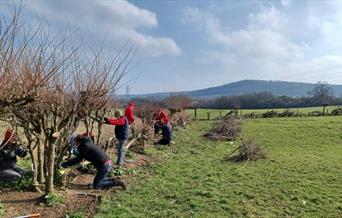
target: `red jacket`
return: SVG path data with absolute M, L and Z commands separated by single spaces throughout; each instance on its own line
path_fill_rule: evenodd
M 156 117 L 156 120 L 164 123 L 168 123 L 169 121 L 168 115 L 161 109 L 159 109 L 158 114 Z
M 117 139 L 122 140 L 127 140 L 129 135 L 129 131 L 128 133 L 129 128 L 128 121 L 126 117 L 124 116 L 120 116 L 122 117 L 114 119 L 110 118 L 105 118 L 105 122 L 108 124 L 115 125 L 115 135 Z
M 127 118 L 129 125 L 135 122 L 133 121 L 135 120 L 133 106 L 134 108 L 134 103 L 131 101 L 125 110 L 124 115 Z
M 121 116 L 120 118 L 107 118 L 106 121 L 107 124 L 122 126 L 125 125 L 125 117 Z

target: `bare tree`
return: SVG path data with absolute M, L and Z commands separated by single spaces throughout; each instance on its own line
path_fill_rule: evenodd
M 329 86 L 329 84 L 322 82 L 318 82 L 313 88 L 312 90 L 311 90 L 306 94 L 311 95 L 315 103 L 322 105 L 330 104 L 333 99 L 334 95 L 333 89 Z
M 177 112 L 183 111 L 185 108 L 190 106 L 192 102 L 192 100 L 190 97 L 183 95 L 171 95 L 165 99 L 167 105 L 170 110 L 171 114 L 171 116 Z
M 102 44 L 93 45 L 88 51 L 80 50 L 80 45 L 76 46 L 71 34 L 59 33 L 52 34 L 47 22 L 43 24 L 39 23 L 34 31 L 25 32 L 19 20 L 21 8 L 14 8 L 12 20 L 1 27 L 5 27 L 4 31 L 0 31 L 0 109 L 3 119 L 15 126 L 23 128 L 27 139 L 34 170 L 34 184 L 38 190 L 38 185 L 45 183 L 45 193 L 54 192 L 54 180 L 55 168 L 63 159 L 67 146 L 67 138 L 78 126 L 80 121 L 84 121 L 88 129 L 93 127 L 94 123 L 102 117 L 106 111 L 105 107 L 111 94 L 117 89 L 120 81 L 129 71 L 137 48 L 134 44 L 127 42 L 122 49 L 112 56 L 104 52 Z M 59 131 L 60 136 L 57 140 L 52 134 Z M 98 123 L 98 132 L 99 136 L 101 127 Z M 83 55 L 85 51 L 88 55 Z

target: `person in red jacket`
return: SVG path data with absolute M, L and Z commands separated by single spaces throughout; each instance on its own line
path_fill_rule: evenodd
M 126 118 L 130 127 L 131 132 L 133 136 L 135 136 L 135 132 L 134 125 L 131 124 L 134 124 L 135 119 L 134 112 L 134 103 L 135 102 L 131 101 L 130 102 L 126 108 L 124 112 L 124 115 Z
M 120 111 L 115 111 L 115 119 L 105 117 L 104 120 L 106 124 L 115 125 L 115 135 L 118 140 L 117 151 L 118 154 L 117 165 L 121 166 L 124 164 L 125 154 L 125 145 L 127 141 L 129 134 L 129 126 L 127 118 L 125 116 L 121 116 L 121 115 Z
M 127 119 L 130 126 L 133 122 L 134 123 L 135 118 L 134 115 L 134 103 L 135 102 L 131 101 L 130 102 L 126 108 L 124 114 L 124 115 Z
M 159 108 L 154 117 L 154 131 L 155 137 L 156 137 L 161 129 L 160 127 L 162 126 L 162 121 L 166 123 L 170 122 L 169 121 L 168 115 L 166 114 L 162 108 Z

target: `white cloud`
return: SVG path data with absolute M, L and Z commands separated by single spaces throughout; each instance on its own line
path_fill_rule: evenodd
M 297 11 L 292 9 L 292 3 L 282 2 L 282 6 L 278 8 L 271 4 L 267 5 L 261 4 L 260 8 L 255 12 L 248 14 L 248 23 L 244 26 L 231 30 L 229 26 L 225 26 L 224 21 L 208 11 L 202 11 L 197 8 L 186 8 L 183 12 L 183 19 L 184 23 L 192 24 L 204 31 L 209 44 L 215 44 L 219 49 L 203 49 L 196 61 L 202 64 L 221 64 L 223 67 L 221 78 L 225 78 L 228 76 L 236 80 L 245 78 L 300 81 L 311 82 L 316 82 L 320 80 L 326 81 L 332 83 L 342 83 L 342 79 L 337 76 L 342 74 L 339 70 L 342 66 L 342 53 L 334 51 L 334 48 L 342 48 L 342 44 L 338 38 L 342 36 L 342 3 L 338 6 L 329 4 L 323 7 L 318 4 L 311 5 Z M 326 11 L 332 8 L 335 10 Z
M 31 1 L 26 3 L 25 7 L 36 12 L 37 14 L 45 16 L 50 23 L 56 23 L 60 25 L 71 24 L 85 32 L 88 31 L 102 40 L 105 36 L 115 46 L 119 46 L 129 39 L 139 44 L 139 52 L 148 56 L 159 56 L 165 54 L 180 55 L 181 51 L 177 44 L 172 38 L 162 37 L 157 37 L 139 32 L 138 28 L 150 28 L 157 27 L 158 23 L 156 14 L 150 11 L 140 8 L 129 2 L 123 0 L 121 1 L 64 1 L 63 3 L 56 1 Z
M 289 0 L 281 0 L 281 4 L 283 8 L 287 9 L 291 7 L 292 2 Z
M 196 24 L 200 27 L 203 27 L 207 34 L 208 40 L 211 43 L 215 43 L 224 46 L 224 51 L 220 54 L 225 57 L 230 57 L 236 61 L 243 59 L 250 62 L 261 61 L 281 61 L 301 58 L 306 47 L 297 44 L 288 39 L 280 30 L 282 29 L 283 25 L 287 21 L 282 14 L 273 7 L 269 8 L 265 8 L 259 13 L 249 15 L 250 22 L 246 28 L 232 31 L 225 32 L 220 20 L 207 12 L 202 12 L 196 8 L 187 8 L 184 12 L 183 21 Z M 213 54 L 212 50 L 211 52 L 205 56 L 210 57 L 210 61 L 214 61 L 213 57 L 217 57 L 217 60 L 223 60 L 217 52 Z M 229 63 L 233 63 L 230 60 Z

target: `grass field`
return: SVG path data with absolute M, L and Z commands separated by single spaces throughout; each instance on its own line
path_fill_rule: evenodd
M 267 150 L 267 158 L 245 164 L 230 163 L 222 160 L 235 148 L 236 144 L 209 141 L 200 136 L 210 127 L 211 122 L 198 122 L 193 124 L 188 132 L 177 132 L 176 145 L 169 148 L 148 150 L 151 154 L 159 156 L 160 162 L 148 166 L 136 174 L 128 191 L 110 195 L 103 199 L 99 213 L 97 217 L 224 217 L 342 217 L 342 211 L 342 124 L 342 117 L 320 117 L 316 118 L 285 118 L 245 120 L 243 124 L 243 137 L 252 138 Z
M 217 117 L 220 117 L 220 111 L 222 116 L 223 116 L 230 111 L 232 110 L 228 109 L 197 109 L 197 119 L 207 119 L 207 115 L 208 111 L 210 114 L 210 118 L 213 119 Z M 286 110 L 287 110 L 287 108 L 279 108 L 277 109 L 243 109 L 242 111 L 242 115 L 245 114 L 255 113 L 260 114 L 273 110 L 278 112 L 282 112 Z M 316 111 L 322 111 L 322 107 L 305 107 L 301 108 L 288 108 L 289 111 L 297 112 L 297 109 L 299 113 L 308 114 L 309 112 Z M 340 106 L 329 106 L 326 108 L 328 113 L 335 109 L 339 107 Z M 188 109 L 185 111 L 193 117 L 195 116 L 195 114 L 194 109 Z

